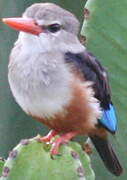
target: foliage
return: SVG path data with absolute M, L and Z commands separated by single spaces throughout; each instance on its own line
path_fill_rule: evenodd
M 3 167 L 4 165 L 4 161 L 0 156 L 0 175 L 1 177 Z

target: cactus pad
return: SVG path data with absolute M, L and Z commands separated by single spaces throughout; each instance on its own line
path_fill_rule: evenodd
M 1 180 L 55 180 L 94 180 L 94 173 L 90 165 L 90 160 L 87 154 L 84 153 L 78 143 L 72 142 L 62 145 L 61 146 L 59 150 L 60 154 L 52 157 L 51 156 L 49 152 L 51 144 L 41 143 L 37 141 L 38 137 L 34 137 L 36 138 L 26 140 L 22 140 L 9 154 L 9 156 L 5 164 L 4 165 L 2 175 L 0 179 Z

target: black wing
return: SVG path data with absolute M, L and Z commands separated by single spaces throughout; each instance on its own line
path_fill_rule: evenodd
M 90 53 L 86 50 L 84 52 L 80 53 L 76 53 L 76 54 L 69 52 L 65 53 L 65 59 L 66 63 L 72 63 L 76 69 L 76 70 L 80 71 L 83 75 L 85 80 L 88 80 L 93 82 L 93 87 L 95 92 L 95 96 L 100 102 L 101 107 L 105 109 L 107 109 L 109 108 L 109 104 L 112 104 L 111 101 L 110 91 L 107 78 L 107 74 L 104 68 L 103 67 L 95 57 Z

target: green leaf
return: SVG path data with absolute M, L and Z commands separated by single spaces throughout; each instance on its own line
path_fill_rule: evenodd
M 4 161 L 0 156 L 0 177 L 2 174 L 2 170 L 4 165 Z
M 86 45 L 89 51 L 93 53 L 101 62 L 106 68 L 109 73 L 109 78 L 112 90 L 113 101 L 116 107 L 118 118 L 118 133 L 116 137 L 112 140 L 114 147 L 118 153 L 120 161 L 123 165 L 124 173 L 118 180 L 124 180 L 127 178 L 126 174 L 127 164 L 127 154 L 126 131 L 126 124 L 127 118 L 126 113 L 127 105 L 126 107 L 127 101 L 127 60 L 127 19 L 127 0 L 118 1 L 120 0 L 88 0 L 85 6 L 86 10 L 85 11 L 85 18 L 81 34 L 86 37 Z M 95 172 L 97 176 L 97 180 L 105 180 L 110 179 L 115 180 L 116 178 L 107 172 L 96 153 L 94 153 L 93 159 L 94 169 L 95 167 Z

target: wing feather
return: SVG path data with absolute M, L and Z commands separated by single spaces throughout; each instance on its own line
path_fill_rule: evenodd
M 84 52 L 75 54 L 70 52 L 65 53 L 65 59 L 66 63 L 70 63 L 73 64 L 74 68 L 83 75 L 84 81 L 87 80 L 92 82 L 93 84 L 93 88 L 95 93 L 95 97 L 99 100 L 103 113 L 102 120 L 101 118 L 98 122 L 108 130 L 114 134 L 117 128 L 116 125 L 117 124 L 116 117 L 112 102 L 110 90 L 108 82 L 107 73 L 105 69 L 96 58 L 95 56 L 94 56 L 86 50 Z

